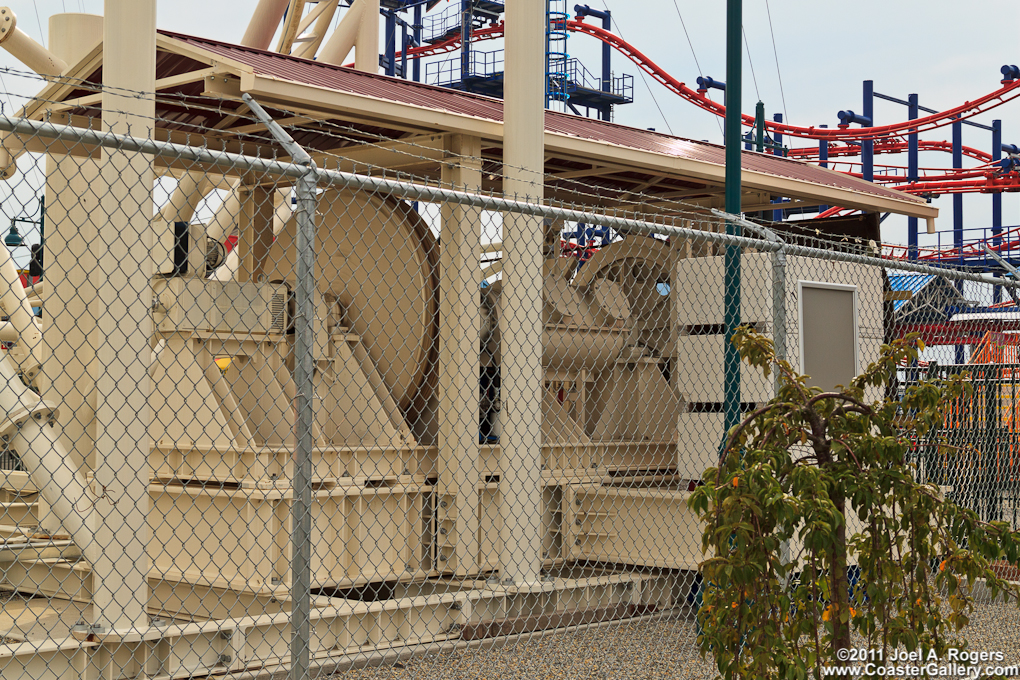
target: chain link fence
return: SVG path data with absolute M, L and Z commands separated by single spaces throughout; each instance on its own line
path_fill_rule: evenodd
M 724 298 L 737 273 L 724 267 L 725 248 L 740 250 L 740 321 L 764 333 L 819 387 L 845 384 L 878 356 L 882 343 L 918 331 L 928 344 L 920 362 L 898 371 L 899 390 L 920 377 L 970 370 L 976 393 L 949 408 L 939 436 L 966 445 L 973 454 L 943 461 L 929 441 L 916 443 L 917 472 L 987 518 L 1017 522 L 1017 312 L 993 307 L 1003 288 L 983 272 L 884 258 L 867 238 L 822 239 L 811 229 L 734 217 L 682 202 L 647 211 L 640 196 L 604 210 L 597 187 L 576 185 L 572 204 L 504 198 L 495 192 L 502 172 L 469 137 L 448 136 L 437 149 L 378 149 L 434 164 L 437 174 L 409 178 L 303 146 L 294 117 L 247 98 L 252 132 L 239 149 L 223 151 L 160 134 L 173 120 L 134 121 L 140 136 L 101 132 L 87 101 L 73 125 L 0 116 L 3 146 L 17 162 L 1 190 L 12 226 L 0 255 L 0 339 L 5 343 L 0 365 L 0 674 L 4 679 L 270 677 L 273 673 L 346 677 L 712 677 L 714 668 L 698 654 L 696 624 L 702 527 L 685 501 L 719 453 L 727 400 L 746 413 L 771 399 L 774 382 L 742 366 L 738 393 L 726 391 Z M 974 647 L 1016 652 L 1018 620 L 1011 614 Z M 989 604 L 975 619 L 978 628 L 1006 615 Z M 348 132 L 323 123 L 319 133 L 341 141 Z M 741 225 L 744 236 L 726 235 L 726 220 Z

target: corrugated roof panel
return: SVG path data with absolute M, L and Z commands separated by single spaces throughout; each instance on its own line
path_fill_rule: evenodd
M 889 278 L 891 289 L 898 292 L 906 291 L 917 292 L 931 281 L 937 277 L 932 274 L 919 274 L 911 273 L 909 274 L 889 274 Z
M 890 284 L 891 290 L 895 292 L 909 292 L 916 294 L 938 277 L 931 274 L 912 274 L 891 274 L 888 276 Z M 898 311 L 908 300 L 894 300 L 894 310 Z
M 249 66 L 256 74 L 337 91 L 374 97 L 384 100 L 501 122 L 503 118 L 503 100 L 360 71 L 280 54 L 167 31 L 159 31 L 164 35 Z M 654 153 L 725 166 L 724 146 L 675 137 L 661 133 L 558 112 L 545 112 L 546 131 Z M 741 166 L 746 170 L 878 197 L 920 203 L 924 200 L 871 183 L 792 159 L 744 151 Z

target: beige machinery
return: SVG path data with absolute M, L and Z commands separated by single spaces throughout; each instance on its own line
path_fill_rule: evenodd
M 458 626 L 497 630 L 510 619 L 519 631 L 593 612 L 620 617 L 684 601 L 683 574 L 701 560 L 695 519 L 685 507 L 689 484 L 718 445 L 719 425 L 703 405 L 717 402 L 718 366 L 687 361 L 690 355 L 722 357 L 721 338 L 694 331 L 718 324 L 719 256 L 690 244 L 630 235 L 598 250 L 585 264 L 559 256 L 559 225 L 547 225 L 547 258 L 513 260 L 500 281 L 477 265 L 478 210 L 444 206 L 440 247 L 429 226 L 406 202 L 329 188 L 319 196 L 316 272 L 312 550 L 314 653 L 323 658 L 458 638 Z M 31 299 L 46 310 L 40 325 L 9 261 L 3 263 L 1 339 L 17 343 L 0 361 L 0 438 L 24 469 L 0 470 L 0 535 L 9 538 L 0 549 L 0 587 L 49 597 L 46 624 L 0 620 L 0 637 L 38 641 L 80 617 L 90 624 L 119 609 L 106 628 L 39 646 L 0 646 L 0 664 L 53 664 L 53 678 L 89 665 L 108 646 L 130 660 L 120 677 L 196 677 L 244 670 L 285 659 L 289 627 L 294 408 L 292 309 L 296 246 L 289 187 L 252 184 L 250 178 L 177 173 L 178 187 L 154 220 L 149 195 L 114 196 L 103 208 L 121 222 L 93 225 L 82 201 L 92 182 L 117 183 L 92 158 L 52 153 L 47 160 L 47 245 L 55 254 Z M 337 63 L 354 47 L 362 70 L 376 70 L 378 0 L 356 0 L 333 35 L 326 32 L 339 3 L 261 0 L 243 43 L 264 50 L 287 11 L 278 50 Z M 98 299 L 123 302 L 109 281 L 80 272 L 121 272 L 112 255 L 92 253 L 86 244 L 112 228 L 148 234 L 150 224 L 168 225 L 135 249 L 154 253 L 153 271 L 128 272 L 143 294 L 125 302 L 139 321 L 119 327 L 111 305 L 100 306 L 106 322 L 130 338 L 132 363 L 121 371 L 113 354 L 75 354 L 76 346 L 100 346 L 106 330 L 85 311 Z M 57 18 L 53 59 L 14 28 L 10 44 L 40 69 L 60 70 L 94 49 L 104 29 L 100 17 Z M 477 140 L 448 133 L 443 140 L 443 177 L 460 186 L 480 180 Z M 507 113 L 507 168 L 541 164 L 541 139 L 524 129 L 542 118 L 540 106 L 524 124 Z M 107 403 L 110 385 L 135 388 L 145 417 L 112 441 L 104 426 L 117 422 Z M 117 523 L 105 498 L 112 459 L 130 472 L 130 517 Z M 450 427 L 452 394 L 470 395 L 498 375 L 504 391 L 482 400 L 482 413 Z M 209 223 L 199 224 L 194 212 L 213 189 L 227 189 L 226 199 Z M 479 338 L 450 331 L 449 309 L 480 325 Z M 515 406 L 534 404 L 538 419 L 505 418 L 510 384 Z M 509 243 L 517 229 L 543 231 L 538 217 L 505 224 Z M 392 597 L 362 602 L 355 589 L 384 586 Z M 486 587 L 485 579 L 520 569 L 512 586 Z M 542 298 L 523 302 L 521 285 L 542 280 Z M 532 367 L 543 384 L 529 395 L 519 376 Z M 528 170 L 507 181 L 507 192 L 528 190 Z M 833 282 L 829 271 L 803 271 L 795 276 Z M 504 521 L 532 514 L 534 532 Z M 124 538 L 134 551 L 96 553 Z M 882 291 L 869 281 L 858 293 L 875 301 Z M 515 564 L 516 549 L 533 551 L 533 564 Z M 146 184 L 154 181 L 152 165 L 132 169 Z M 763 271 L 763 257 L 747 254 L 748 271 Z M 233 234 L 238 246 L 223 258 L 220 245 Z M 478 424 L 498 441 L 474 442 Z M 118 202 L 136 201 L 138 215 L 117 210 Z M 754 310 L 746 318 L 767 321 L 769 309 Z M 873 333 L 875 319 L 860 318 L 860 327 Z M 519 50 L 530 44 L 507 29 Z M 769 389 L 748 381 L 760 400 Z M 532 357 L 518 349 L 542 343 Z M 183 257 L 173 242 L 186 234 Z M 130 626 L 138 638 L 116 637 Z M 153 80 L 131 86 L 152 91 Z M 528 159 L 509 158 L 526 147 Z
M 665 378 L 671 354 L 662 337 L 669 338 L 669 264 L 672 258 L 669 245 L 657 240 L 634 236 L 606 246 L 578 269 L 576 258 L 562 257 L 546 260 L 543 272 L 543 366 L 546 378 L 542 404 L 542 435 L 544 444 L 589 444 L 593 441 L 616 442 L 674 443 L 681 399 Z M 483 357 L 494 366 L 501 364 L 499 318 L 503 308 L 501 281 L 482 289 L 483 326 Z

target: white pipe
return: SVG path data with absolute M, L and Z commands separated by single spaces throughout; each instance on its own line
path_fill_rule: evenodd
M 5 342 L 18 342 L 21 338 L 21 334 L 14 324 L 8 321 L 9 322 L 0 322 L 0 341 Z
M 9 250 L 4 246 L 0 255 L 0 303 L 9 318 L 11 324 L 20 332 L 37 331 L 32 310 L 27 298 L 21 279 Z
M 239 220 L 241 213 L 240 181 L 236 179 L 231 186 L 229 193 L 215 213 L 212 219 L 206 226 L 206 233 L 209 240 L 221 243 L 233 232 Z
M 204 173 L 190 172 L 180 178 L 169 201 L 160 211 L 157 221 L 157 225 L 166 225 L 180 221 L 190 222 L 203 198 L 212 190 L 213 185 Z
M 214 271 L 210 278 L 213 280 L 222 282 L 234 280 L 239 266 L 239 257 L 237 248 L 233 248 L 226 256 L 223 264 Z
M 29 68 L 40 75 L 59 75 L 67 69 L 67 64 L 18 28 L 16 14 L 8 7 L 0 7 L 0 45 Z
M 0 146 L 0 180 L 7 180 L 15 175 L 17 168 L 17 159 L 11 156 L 9 150 L 4 147 Z
M 260 0 L 258 5 L 241 40 L 240 44 L 244 46 L 264 50 L 268 50 L 274 35 L 287 9 L 290 0 Z
M 487 281 L 499 273 L 503 271 L 502 261 L 497 261 L 488 267 L 480 269 L 483 279 Z
M 291 190 L 289 188 L 278 190 L 275 200 L 274 223 L 274 235 L 278 235 L 286 223 L 293 216 L 293 211 L 291 201 Z
M 45 417 L 37 418 L 29 416 L 21 419 L 20 427 L 10 430 L 11 444 L 28 470 L 31 481 L 39 490 L 55 516 L 90 561 L 96 550 L 94 543 L 94 501 L 60 441 L 58 431 L 52 426 L 47 426 Z M 3 356 L 0 360 L 0 408 L 8 414 L 27 414 L 44 410 L 40 397 L 23 384 L 8 356 Z
M 43 298 L 45 295 L 46 286 L 44 281 L 40 281 L 29 287 L 24 289 L 26 298 Z M 31 300 L 29 300 L 29 301 L 31 305 Z
M 153 349 L 151 355 L 151 363 L 154 364 L 157 362 L 158 358 L 166 346 L 166 342 L 165 338 L 160 338 Z
M 273 227 L 274 236 L 278 236 L 292 216 L 292 211 L 290 201 L 291 194 L 290 189 L 277 190 Z M 229 281 L 234 279 L 239 267 L 239 255 L 238 248 L 234 247 L 226 256 L 223 264 L 217 268 L 210 278 L 217 281 Z M 210 228 L 215 222 L 218 233 L 223 234 L 220 230 L 223 226 L 224 219 L 217 220 L 215 216 L 213 222 L 210 223 Z M 237 210 L 240 211 L 240 204 L 238 200 Z M 234 208 L 226 208 L 227 212 Z M 217 218 L 221 212 L 217 211 Z

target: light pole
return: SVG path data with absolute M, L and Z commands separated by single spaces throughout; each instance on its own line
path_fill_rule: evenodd
M 725 142 L 725 209 L 728 214 L 740 216 L 741 211 L 741 105 L 742 53 L 741 37 L 742 25 L 742 0 L 727 0 L 727 56 Z M 740 421 L 740 357 L 731 340 L 740 323 L 741 287 L 741 248 L 735 245 L 726 245 L 724 257 L 724 313 L 725 335 L 724 358 L 724 432 L 721 446 L 726 446 L 727 432 Z M 737 236 L 741 235 L 741 228 L 739 224 L 727 221 L 725 233 Z
M 20 247 L 24 245 L 24 240 L 17 228 L 17 223 L 22 223 L 35 224 L 39 226 L 40 234 L 40 247 L 43 242 L 45 215 L 45 197 L 39 199 L 38 219 L 31 216 L 25 217 L 12 217 L 10 221 L 10 229 L 8 233 L 4 238 L 4 243 L 7 247 L 14 248 Z

